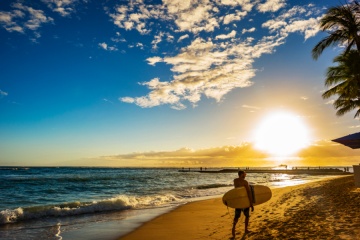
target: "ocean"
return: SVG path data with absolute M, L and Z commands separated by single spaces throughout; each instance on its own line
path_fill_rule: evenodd
M 0 239 L 105 239 L 115 239 L 127 233 L 152 218 L 187 202 L 220 196 L 233 187 L 233 179 L 237 177 L 237 173 L 200 173 L 195 171 L 181 172 L 177 169 L 141 168 L 114 168 L 40 167 L 0 167 Z M 250 183 L 266 185 L 272 188 L 296 185 L 324 178 L 329 176 L 277 174 L 253 174 L 248 174 L 246 178 Z

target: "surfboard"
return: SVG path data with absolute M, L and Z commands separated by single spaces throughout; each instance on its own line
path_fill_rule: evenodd
M 222 199 L 223 203 L 227 206 L 231 208 L 245 208 L 250 207 L 250 203 L 245 187 L 238 187 L 240 188 L 235 188 L 225 193 Z M 261 185 L 250 185 L 251 193 L 252 191 L 253 201 L 253 206 L 258 205 L 264 203 L 269 200 L 271 199 L 272 195 L 271 189 L 269 187 Z

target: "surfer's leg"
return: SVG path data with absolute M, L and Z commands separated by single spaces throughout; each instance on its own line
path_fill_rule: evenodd
M 245 220 L 245 233 L 249 233 L 250 231 L 248 229 L 249 222 L 249 218 L 246 217 Z
M 249 233 L 250 231 L 248 229 L 250 215 L 249 212 L 249 208 L 247 208 L 242 211 L 244 211 L 245 219 L 245 233 Z
M 235 228 L 239 218 L 241 214 L 241 209 L 235 209 L 234 222 L 233 220 L 232 234 L 234 238 L 235 236 Z
M 232 230 L 232 236 L 235 237 L 235 228 L 238 221 L 238 219 L 234 219 Z

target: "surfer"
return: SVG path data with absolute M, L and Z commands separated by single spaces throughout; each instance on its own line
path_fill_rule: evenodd
M 234 187 L 237 188 L 241 187 L 245 187 L 250 204 L 251 204 L 249 208 L 239 209 L 235 209 L 234 222 L 233 220 L 232 234 L 234 238 L 235 236 L 235 228 L 239 218 L 240 218 L 241 214 L 241 212 L 243 212 L 245 216 L 245 233 L 249 233 L 248 227 L 249 223 L 250 213 L 249 214 L 250 207 L 252 211 L 254 211 L 252 195 L 250 191 L 250 187 L 248 182 L 245 180 L 246 174 L 246 172 L 241 170 L 239 171 L 238 172 L 238 178 L 234 179 Z

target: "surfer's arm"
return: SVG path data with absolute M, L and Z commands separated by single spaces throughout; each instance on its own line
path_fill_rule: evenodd
M 246 184 L 244 186 L 247 192 L 248 198 L 249 198 L 250 206 L 252 210 L 253 211 L 254 211 L 253 202 L 252 196 L 251 192 L 250 187 L 247 181 L 246 180 Z

